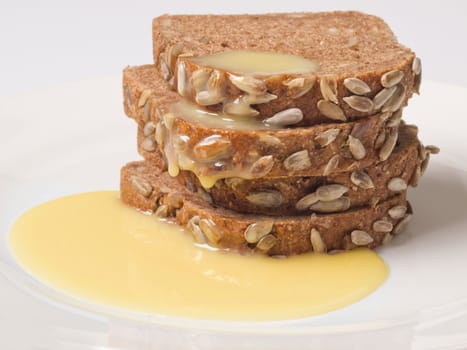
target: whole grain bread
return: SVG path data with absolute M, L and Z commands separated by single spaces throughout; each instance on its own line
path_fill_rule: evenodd
M 309 251 L 322 252 L 354 248 L 363 246 L 373 248 L 389 241 L 394 234 L 399 234 L 411 216 L 411 209 L 405 198 L 405 191 L 373 207 L 365 207 L 336 214 L 271 217 L 271 216 L 243 214 L 221 208 L 209 203 L 203 195 L 189 191 L 171 176 L 146 162 L 132 162 L 123 167 L 121 173 L 121 199 L 128 205 L 145 212 L 152 212 L 157 216 L 167 218 L 185 227 L 193 236 L 198 243 L 206 243 L 220 248 L 237 250 L 242 252 L 254 250 L 273 255 L 288 255 L 304 253 Z
M 193 85 L 193 73 L 204 68 L 189 58 L 235 50 L 267 51 L 300 56 L 317 62 L 320 68 L 316 73 L 304 75 L 283 74 L 257 78 L 264 84 L 261 91 L 276 96 L 272 101 L 269 97 L 262 103 L 251 102 L 251 106 L 260 113 L 258 118 L 265 119 L 292 108 L 298 108 L 304 116 L 296 126 L 348 120 L 374 114 L 382 109 L 394 111 L 405 105 L 414 91 L 418 92 L 421 79 L 421 62 L 411 50 L 400 44 L 387 24 L 378 17 L 351 11 L 336 12 L 250 15 L 165 15 L 154 19 L 153 24 L 154 61 L 161 74 L 173 89 L 180 91 L 194 102 L 199 91 Z M 216 69 L 212 70 L 222 84 L 223 100 L 207 107 L 216 110 L 222 109 L 229 103 L 248 94 L 230 81 L 228 71 Z
M 203 188 L 194 174 L 188 171 L 181 171 L 177 178 L 182 184 L 193 192 L 201 192 L 205 190 L 214 205 L 243 213 L 281 216 L 286 215 L 302 215 L 313 212 L 313 204 L 317 212 L 320 212 L 319 193 L 333 194 L 327 200 L 337 200 L 335 209 L 327 207 L 321 210 L 332 211 L 337 211 L 366 206 L 373 206 L 397 194 L 394 190 L 394 184 L 398 184 L 403 189 L 410 184 L 417 185 L 414 181 L 418 174 L 418 170 L 422 163 L 421 146 L 415 135 L 402 128 L 398 144 L 392 154 L 387 160 L 360 170 L 349 172 L 334 173 L 327 176 L 315 177 L 292 177 L 272 178 L 266 177 L 250 180 L 239 178 L 230 178 L 218 180 L 211 189 Z M 344 206 L 339 203 L 340 198 L 346 198 Z
M 130 67 L 124 70 L 123 83 L 124 87 L 125 111 L 128 116 L 137 120 L 140 126 L 139 139 L 139 152 L 148 160 L 160 162 L 161 158 L 169 160 L 182 152 L 187 159 L 196 161 L 196 169 L 186 169 L 175 159 L 172 164 L 186 170 L 192 170 L 200 177 L 214 176 L 218 178 L 237 177 L 248 178 L 298 176 L 325 176 L 335 172 L 347 172 L 364 168 L 389 157 L 397 140 L 401 111 L 380 113 L 370 117 L 360 118 L 352 122 L 316 125 L 312 127 L 253 130 L 238 130 L 210 127 L 198 122 L 189 121 L 171 111 L 170 106 L 180 99 L 175 93 L 167 91 L 162 80 L 157 74 L 154 66 L 149 65 L 138 67 Z M 212 149 L 218 150 L 223 147 L 227 154 L 217 154 L 212 160 L 196 159 Z M 214 142 L 206 147 L 198 147 L 217 136 L 219 143 Z M 197 155 L 193 153 L 198 148 L 204 151 Z M 183 148 L 173 149 L 174 144 Z M 156 136 L 158 128 L 160 137 Z M 164 121 L 165 116 L 170 118 Z

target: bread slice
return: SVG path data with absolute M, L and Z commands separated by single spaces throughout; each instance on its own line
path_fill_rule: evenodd
M 191 100 L 200 102 L 199 93 L 222 96 L 206 103 L 213 111 L 228 108 L 234 101 L 244 103 L 243 113 L 251 114 L 250 106 L 259 113 L 258 118 L 266 119 L 293 108 L 298 108 L 304 116 L 295 126 L 349 120 L 387 110 L 394 111 L 405 105 L 414 91 L 418 92 L 421 76 L 421 62 L 411 50 L 400 44 L 387 24 L 381 18 L 357 12 L 341 12 L 250 15 L 164 15 L 153 20 L 154 61 L 168 84 Z M 233 74 L 236 80 L 245 78 L 244 74 L 201 64 L 195 60 L 201 56 L 225 52 L 232 50 L 248 50 L 296 55 L 316 62 L 320 66 L 316 72 L 303 74 L 280 74 L 268 76 L 253 76 L 257 80 L 255 86 L 262 88 L 258 92 L 242 89 L 229 78 Z M 206 68 L 215 81 L 216 89 L 200 89 L 195 81 L 194 72 L 199 72 Z M 257 104 L 253 95 L 261 94 L 267 91 L 268 95 Z
M 322 252 L 360 247 L 364 246 L 374 248 L 390 240 L 394 234 L 398 234 L 409 220 L 411 216 L 411 209 L 405 198 L 405 191 L 373 207 L 366 207 L 335 214 L 273 217 L 261 215 L 247 215 L 220 208 L 210 203 L 203 195 L 191 192 L 168 174 L 146 162 L 132 162 L 123 167 L 121 173 L 121 199 L 128 205 L 146 212 L 154 212 L 156 216 L 168 218 L 181 225 L 191 232 L 198 243 L 206 243 L 220 248 L 237 250 L 243 252 L 253 250 L 259 251 L 272 255 L 287 255 L 304 253 L 309 251 Z
M 225 208 L 244 213 L 281 216 L 286 215 L 303 215 L 311 211 L 322 212 L 335 212 L 369 205 L 373 206 L 397 194 L 400 189 L 404 190 L 408 184 L 417 184 L 412 181 L 416 177 L 422 162 L 423 157 L 420 153 L 422 149 L 416 136 L 404 126 L 401 130 L 398 144 L 388 160 L 368 167 L 364 169 L 350 172 L 334 173 L 324 177 L 295 177 L 273 178 L 264 177 L 259 179 L 247 180 L 239 178 L 231 178 L 218 180 L 212 188 L 206 190 L 206 195 L 210 196 L 213 204 Z M 204 190 L 195 175 L 188 171 L 182 171 L 178 177 L 179 181 L 193 192 L 200 192 Z M 323 204 L 318 202 L 320 192 L 328 195 L 327 200 L 334 201 L 334 208 L 328 204 L 323 208 L 319 207 Z
M 387 159 L 390 155 L 398 135 L 398 127 L 402 111 L 382 113 L 345 123 L 316 125 L 315 127 L 245 130 L 217 128 L 199 122 L 187 120 L 169 109 L 172 104 L 180 99 L 175 93 L 167 91 L 164 83 L 152 65 L 137 67 L 130 67 L 124 70 L 123 85 L 124 85 L 125 111 L 128 116 L 137 120 L 140 126 L 139 139 L 139 149 L 143 156 L 150 161 L 159 162 L 163 159 L 169 160 L 175 170 L 172 174 L 177 175 L 179 169 L 193 171 L 199 177 L 209 178 L 204 184 L 206 188 L 212 186 L 216 179 L 232 177 L 248 178 L 298 176 L 325 176 L 331 173 L 348 172 L 367 167 L 378 161 Z M 218 150 L 223 148 L 226 154 L 216 154 L 212 159 L 197 159 L 214 149 Z M 188 166 L 175 157 L 182 154 L 184 160 L 195 161 Z M 204 147 L 205 141 L 217 138 L 219 142 Z M 194 154 L 196 149 L 201 149 L 198 155 Z M 167 116 L 169 120 L 162 120 L 163 115 Z M 159 137 L 154 136 L 158 127 Z M 175 150 L 174 145 L 184 148 Z M 157 145 L 157 139 L 163 143 Z

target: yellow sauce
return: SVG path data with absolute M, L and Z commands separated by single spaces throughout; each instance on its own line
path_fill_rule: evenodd
M 193 62 L 201 65 L 232 71 L 237 73 L 252 74 L 259 76 L 261 75 L 284 74 L 290 74 L 313 73 L 319 70 L 319 64 L 314 61 L 306 59 L 302 57 L 288 54 L 282 54 L 274 52 L 266 52 L 243 50 L 233 50 L 205 56 L 190 58 Z
M 230 320 L 270 320 L 300 318 L 336 310 L 359 300 L 371 293 L 384 282 L 388 274 L 387 266 L 374 252 L 362 249 L 335 255 L 305 255 L 282 259 L 277 259 L 261 256 L 242 256 L 232 253 L 213 251 L 196 246 L 180 227 L 162 222 L 127 207 L 119 201 L 119 192 L 103 191 L 68 196 L 42 204 L 23 214 L 12 227 L 10 238 L 12 251 L 23 268 L 40 280 L 60 291 L 99 303 L 126 309 L 190 318 Z

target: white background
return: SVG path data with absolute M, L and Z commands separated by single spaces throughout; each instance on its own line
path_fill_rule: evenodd
M 417 0 L 364 0 L 360 1 L 344 0 L 273 0 L 265 1 L 243 0 L 217 1 L 195 0 L 191 1 L 163 0 L 140 1 L 120 0 L 110 1 L 88 0 L 80 1 L 38 0 L 26 1 L 0 0 L 0 95 L 12 95 L 78 79 L 119 74 L 124 66 L 150 63 L 152 58 L 151 43 L 151 21 L 153 17 L 165 13 L 235 13 L 291 11 L 310 11 L 355 9 L 378 15 L 384 18 L 394 30 L 400 41 L 414 50 L 423 60 L 425 79 L 447 82 L 467 86 L 467 2 L 459 0 L 427 1 Z

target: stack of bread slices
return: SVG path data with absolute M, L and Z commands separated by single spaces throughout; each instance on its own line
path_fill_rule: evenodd
M 138 123 L 138 150 L 145 160 L 124 165 L 121 175 L 121 198 L 128 205 L 182 225 L 197 243 L 244 252 L 258 252 L 270 255 L 288 255 L 309 252 L 334 252 L 360 247 L 373 248 L 386 243 L 402 231 L 412 216 L 412 209 L 406 197 L 407 187 L 417 185 L 427 166 L 430 154 L 439 152 L 435 146 L 423 146 L 417 138 L 418 128 L 402 121 L 403 109 L 414 92 L 418 93 L 421 80 L 421 61 L 411 50 L 401 45 L 385 22 L 376 17 L 356 12 L 330 12 L 254 15 L 164 15 L 153 20 L 153 38 L 154 64 L 124 69 L 123 81 L 125 113 Z

